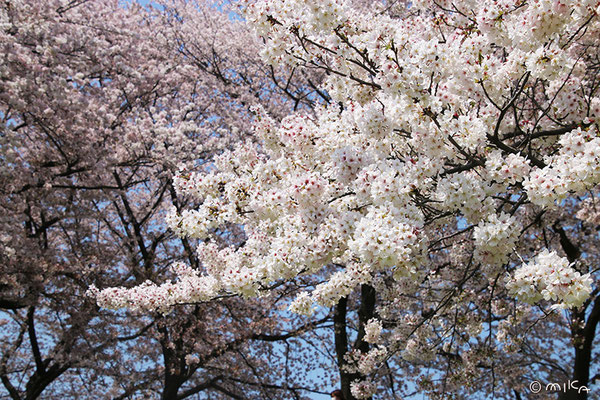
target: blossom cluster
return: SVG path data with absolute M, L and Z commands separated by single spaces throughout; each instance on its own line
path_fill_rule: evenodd
M 179 263 L 172 267 L 179 278 L 177 282 L 168 282 L 158 285 L 150 281 L 146 281 L 142 284 L 131 288 L 117 287 L 106 289 L 100 291 L 95 286 L 91 286 L 88 291 L 88 295 L 95 298 L 99 306 L 112 309 L 128 308 L 137 312 L 144 312 L 153 311 L 168 312 L 171 307 L 180 304 L 206 301 L 213 297 L 217 281 L 211 276 L 199 276 L 198 273 L 185 264 Z
M 377 389 L 377 384 L 370 380 L 359 380 L 351 382 L 351 392 L 354 397 L 358 399 L 364 399 L 369 398 L 376 393 Z
M 512 153 L 505 157 L 500 150 L 489 152 L 486 158 L 486 169 L 493 179 L 500 182 L 512 185 L 520 181 L 530 173 L 530 162 L 522 156 L 517 154 L 512 154 Z
M 571 193 L 580 193 L 595 186 L 600 178 L 600 139 L 597 126 L 593 125 L 587 129 L 577 128 L 559 138 L 560 153 L 547 157 L 548 165 L 541 169 L 535 168 L 523 183 L 531 201 L 542 206 L 552 206 L 557 204 Z
M 534 303 L 543 299 L 555 302 L 556 307 L 564 308 L 581 307 L 592 291 L 592 280 L 589 274 L 582 274 L 571 266 L 566 258 L 559 256 L 556 252 L 545 249 L 536 256 L 533 260 L 517 269 L 507 286 L 513 294 L 523 301 L 529 303 Z
M 475 257 L 483 263 L 490 265 L 500 265 L 504 264 L 508 261 L 510 254 L 514 249 L 521 233 L 519 224 L 516 218 L 502 212 L 500 215 L 492 214 L 489 217 L 474 228 L 473 236 L 476 248 L 475 253 Z
M 366 342 L 376 344 L 381 340 L 381 334 L 383 329 L 382 322 L 376 319 L 370 319 L 365 326 L 365 337 L 364 339 Z
M 249 142 L 231 146 L 202 171 L 182 171 L 174 180 L 175 188 L 199 205 L 194 209 L 173 210 L 166 219 L 176 234 L 204 239 L 230 224 L 242 225 L 249 239 L 240 247 L 215 248 L 201 243 L 198 253 L 207 275 L 193 281 L 207 283 L 202 296 L 227 292 L 250 295 L 272 282 L 318 271 L 328 264 L 339 266 L 311 293 L 303 293 L 290 306 L 295 310 L 308 315 L 313 307 L 310 302 L 330 306 L 359 285 L 372 282 L 378 274 L 389 269 L 406 292 L 418 288 L 418 276 L 429 269 L 428 245 L 439 237 L 436 228 L 452 229 L 464 222 L 473 226 L 474 261 L 497 268 L 508 263 L 521 235 L 519 206 L 527 200 L 541 207 L 553 207 L 572 193 L 580 193 L 600 182 L 598 129 L 593 120 L 580 113 L 581 94 L 564 92 L 563 87 L 583 84 L 585 65 L 574 56 L 570 47 L 556 44 L 576 31 L 595 8 L 593 2 L 577 2 L 573 14 L 549 1 L 536 1 L 521 7 L 511 1 L 491 2 L 484 7 L 466 0 L 454 5 L 459 12 L 446 14 L 443 29 L 439 19 L 426 16 L 409 17 L 400 25 L 388 16 L 359 13 L 343 0 L 324 0 L 317 5 L 294 0 L 248 2 L 245 17 L 265 39 L 264 52 L 269 62 L 300 67 L 308 65 L 332 70 L 324 84 L 329 96 L 340 103 L 316 108 L 314 114 L 296 113 L 278 121 L 260 107 L 253 108 L 258 146 Z M 534 79 L 550 82 L 545 87 L 555 100 L 548 108 L 556 119 L 507 113 L 500 105 L 507 109 Z M 580 126 L 562 134 L 556 120 L 572 121 Z M 595 117 L 598 97 L 586 100 L 590 117 Z M 182 279 L 158 298 L 166 299 L 186 280 Z M 437 7 L 433 2 L 415 2 L 412 7 Z M 472 8 L 478 28 L 465 17 Z M 512 138 L 527 134 L 528 142 Z M 509 216 L 506 204 L 516 204 Z M 586 29 L 593 33 L 597 27 L 595 22 Z M 199 289 L 185 290 L 180 293 L 197 293 Z

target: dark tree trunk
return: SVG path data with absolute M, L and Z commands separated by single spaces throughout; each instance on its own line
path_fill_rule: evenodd
M 161 396 L 161 400 L 178 400 L 178 392 L 180 388 L 184 381 L 180 376 L 167 373 L 165 375 L 164 386 L 163 391 Z
M 350 386 L 354 380 L 365 379 L 362 375 L 345 371 L 344 367 L 346 363 L 344 358 L 348 351 L 348 340 L 346 319 L 347 313 L 347 305 L 348 299 L 345 297 L 340 299 L 334 310 L 334 327 L 335 347 L 340 378 L 341 390 L 345 400 L 355 400 L 351 393 Z M 361 285 L 361 292 L 360 303 L 358 312 L 359 324 L 359 329 L 357 338 L 354 344 L 354 348 L 364 352 L 369 351 L 369 344 L 363 340 L 365 333 L 365 325 L 369 319 L 373 318 L 375 303 L 375 289 L 368 285 Z
M 177 400 L 178 396 L 178 392 L 180 388 L 186 380 L 185 374 L 186 372 L 186 366 L 179 355 L 179 346 L 180 342 L 170 343 L 168 330 L 159 324 L 158 330 L 163 334 L 163 339 L 161 343 L 164 365 L 164 384 L 161 396 L 161 400 Z
M 345 371 L 343 367 L 345 363 L 344 357 L 348 350 L 348 342 L 346 330 L 347 296 L 340 299 L 335 307 L 334 318 L 334 330 L 335 346 L 338 368 L 340 376 L 340 383 L 343 396 L 345 400 L 354 400 L 350 391 L 350 384 L 352 380 L 352 375 Z
M 596 328 L 600 320 L 600 297 L 596 297 L 593 302 L 593 307 L 583 328 L 579 327 L 578 321 L 585 321 L 586 308 L 584 306 L 575 316 L 572 331 L 573 343 L 575 351 L 575 359 L 572 380 L 567 385 L 568 390 L 559 396 L 559 400 L 588 400 L 588 391 L 580 388 L 585 387 L 589 388 L 591 359 Z

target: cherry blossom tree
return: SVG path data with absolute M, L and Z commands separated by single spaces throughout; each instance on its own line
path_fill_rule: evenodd
M 207 398 L 302 398 L 308 390 L 318 389 L 296 375 L 281 372 L 300 366 L 295 348 L 307 330 L 315 336 L 328 315 L 307 323 L 292 317 L 283 322 L 279 296 L 248 302 L 232 297 L 217 303 L 183 305 L 158 312 L 101 310 L 87 292 L 90 287 L 133 286 L 168 280 L 187 271 L 199 269 L 194 239 L 176 237 L 163 226 L 168 208 L 184 209 L 194 204 L 174 191 L 173 175 L 181 165 L 193 169 L 249 135 L 249 106 L 261 104 L 277 117 L 295 109 L 310 109 L 324 94 L 317 91 L 320 72 L 293 73 L 293 69 L 270 67 L 259 60 L 256 40 L 225 11 L 206 3 L 180 1 L 158 2 L 151 8 L 109 0 L 81 1 L 10 1 L 0 4 L 1 29 L 0 100 L 1 219 L 0 336 L 0 375 L 3 397 L 14 399 L 59 398 L 150 398 L 181 399 L 201 395 Z M 230 226 L 215 233 L 215 245 L 238 245 L 243 239 L 239 227 Z M 305 343 L 321 346 L 308 336 Z M 317 361 L 303 365 L 315 369 Z
M 134 289 L 114 289 L 97 294 L 101 304 L 157 309 L 234 294 L 252 299 L 288 281 L 305 284 L 290 305 L 291 311 L 307 315 L 334 308 L 335 344 L 344 398 L 405 398 L 426 392 L 431 398 L 464 398 L 478 394 L 503 398 L 549 398 L 549 391 L 529 391 L 530 381 L 561 384 L 561 398 L 584 399 L 595 378 L 595 332 L 600 316 L 597 258 L 598 188 L 600 180 L 599 87 L 600 2 L 594 0 L 562 1 L 539 0 L 386 2 L 368 7 L 343 0 L 259 0 L 245 2 L 245 18 L 264 41 L 261 54 L 270 65 L 302 71 L 323 71 L 327 76 L 319 91 L 327 100 L 312 113 L 297 110 L 281 120 L 265 108 L 255 107 L 254 134 L 260 141 L 239 143 L 203 167 L 182 170 L 173 180 L 176 191 L 194 203 L 193 207 L 170 210 L 169 224 L 181 237 L 197 239 L 202 268 L 185 271 L 176 283 L 152 284 Z M 214 243 L 220 229 L 233 225 L 243 230 L 247 240 L 224 247 Z

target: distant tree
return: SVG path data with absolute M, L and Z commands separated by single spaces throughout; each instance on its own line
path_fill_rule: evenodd
M 200 395 L 204 398 L 301 398 L 314 387 L 288 372 L 299 355 L 288 350 L 299 346 L 297 338 L 326 321 L 305 322 L 282 318 L 278 297 L 247 302 L 232 297 L 217 303 L 182 305 L 172 310 L 119 312 L 100 309 L 86 293 L 89 287 L 137 286 L 176 278 L 170 267 L 180 262 L 199 270 L 194 240 L 176 237 L 164 227 L 165 213 L 172 207 L 182 210 L 191 204 L 175 191 L 172 178 L 179 168 L 205 164 L 240 140 L 250 140 L 250 106 L 260 104 L 276 116 L 297 109 L 310 109 L 321 97 L 314 91 L 320 74 L 292 74 L 292 70 L 271 68 L 259 60 L 256 39 L 226 11 L 207 3 L 187 1 L 154 2 L 154 8 L 108 0 L 80 1 L 8 1 L 0 3 L 0 214 L 0 381 L 0 398 L 23 399 L 123 399 L 146 398 L 181 399 Z M 215 233 L 215 245 L 240 245 L 244 239 L 241 229 L 232 225 Z M 307 369 L 315 366 L 302 360 Z

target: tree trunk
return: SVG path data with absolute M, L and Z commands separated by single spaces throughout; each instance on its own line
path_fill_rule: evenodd
M 171 374 L 167 372 L 165 374 L 164 386 L 163 391 L 161 396 L 161 400 L 176 400 L 178 397 L 178 392 L 180 388 L 183 383 L 183 381 L 180 376 Z
M 591 359 L 596 328 L 600 319 L 600 297 L 596 297 L 593 303 L 593 307 L 583 328 L 580 328 L 576 322 L 572 329 L 572 333 L 575 351 L 575 358 L 572 381 L 566 383 L 567 390 L 559 395 L 559 400 L 588 400 L 588 391 L 583 388 L 589 388 Z M 586 308 L 584 307 L 575 316 L 575 321 L 583 321 L 585 320 Z
M 335 307 L 334 316 L 334 327 L 335 347 L 340 378 L 341 390 L 345 400 L 355 400 L 351 393 L 350 386 L 353 381 L 365 378 L 358 373 L 350 373 L 346 371 L 344 367 L 346 363 L 344 358 L 348 351 L 348 341 L 346 320 L 347 312 L 347 297 L 342 297 Z M 359 324 L 359 329 L 357 339 L 353 347 L 363 352 L 369 351 L 369 344 L 363 340 L 365 333 L 365 326 L 368 320 L 372 318 L 374 314 L 375 300 L 375 289 L 369 285 L 361 285 L 361 292 L 360 303 L 358 312 Z

